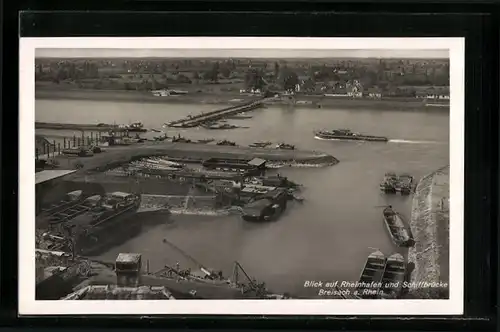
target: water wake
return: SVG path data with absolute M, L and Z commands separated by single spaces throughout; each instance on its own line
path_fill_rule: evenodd
M 433 141 L 428 141 L 414 140 L 396 139 L 390 139 L 389 141 L 390 143 L 394 143 L 413 144 L 445 144 L 445 142 Z
M 275 163 L 270 163 L 266 164 L 267 167 L 271 169 L 277 169 L 285 167 L 302 168 L 320 168 L 330 166 L 334 164 L 324 163 L 313 163 L 309 164 L 309 163 L 288 162 L 278 163 L 280 162 L 273 162 Z
M 332 138 L 331 139 L 323 138 L 317 136 L 313 137 L 318 140 L 331 141 L 340 141 L 340 139 L 336 139 Z

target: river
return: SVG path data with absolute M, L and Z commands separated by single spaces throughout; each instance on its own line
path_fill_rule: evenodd
M 280 173 L 304 185 L 304 204 L 294 203 L 277 222 L 265 224 L 249 224 L 236 217 L 198 217 L 176 216 L 171 223 L 146 230 L 140 235 L 101 255 L 100 259 L 113 261 L 119 252 L 142 252 L 144 261 L 149 260 L 150 271 L 159 269 L 165 264 L 174 264 L 179 261 L 185 267 L 195 266 L 161 241 L 164 237 L 190 254 L 206 266 L 222 270 L 227 275 L 231 275 L 234 261 L 238 261 L 250 275 L 265 283 L 275 292 L 287 292 L 304 296 L 314 296 L 318 291 L 302 287 L 306 280 L 340 280 L 357 281 L 368 254 L 376 248 L 388 255 L 403 251 L 392 244 L 383 225 L 381 205 L 391 204 L 409 219 L 412 197 L 386 196 L 379 191 L 378 186 L 385 172 L 409 173 L 418 178 L 449 163 L 449 113 L 445 111 L 372 110 L 316 109 L 283 106 L 260 109 L 250 113 L 252 119 L 227 121 L 250 128 L 223 131 L 202 129 L 168 130 L 169 135 L 180 133 L 189 138 L 225 138 L 243 145 L 265 140 L 295 144 L 297 148 L 322 151 L 335 156 L 340 162 L 335 166 L 323 168 L 295 168 L 281 169 Z M 36 120 L 48 122 L 91 123 L 128 123 L 140 121 L 148 128 L 160 128 L 163 123 L 201 112 L 209 111 L 224 106 L 214 105 L 149 104 L 145 103 L 65 100 L 36 100 Z M 313 129 L 347 128 L 359 132 L 390 137 L 390 143 L 329 141 L 314 139 Z M 37 130 L 37 134 L 73 136 L 73 132 L 63 131 Z

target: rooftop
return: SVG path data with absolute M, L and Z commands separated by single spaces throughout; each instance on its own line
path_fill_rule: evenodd
M 151 286 L 129 287 L 120 287 L 113 285 L 95 285 L 93 286 L 88 286 L 66 296 L 63 300 L 175 300 L 171 293 L 164 287 Z
M 120 253 L 117 258 L 116 261 L 117 262 L 122 262 L 120 263 L 127 262 L 138 262 L 141 258 L 141 254 L 135 253 Z
M 76 170 L 43 170 L 43 171 L 36 173 L 35 174 L 35 184 L 39 184 L 55 179 L 59 178 L 72 173 L 76 172 Z
M 266 162 L 266 160 L 259 158 L 255 158 L 253 159 L 248 162 L 249 165 L 260 166 L 264 165 Z

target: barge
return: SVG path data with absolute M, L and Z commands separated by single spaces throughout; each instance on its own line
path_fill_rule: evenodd
M 357 295 L 363 299 L 372 299 L 377 298 L 380 286 L 383 273 L 386 263 L 386 258 L 384 254 L 379 251 L 375 251 L 368 256 L 360 277 L 359 282 L 356 288 Z
M 53 225 L 47 235 L 55 238 L 60 238 L 59 246 L 58 250 L 71 251 L 78 255 L 86 255 L 98 250 L 116 238 L 118 234 L 128 230 L 139 231 L 141 226 L 140 222 L 129 221 L 129 218 L 135 215 L 140 205 L 141 199 L 139 195 L 121 192 L 114 192 L 101 198 L 91 207 L 71 219 L 57 220 L 57 226 Z
M 398 192 L 402 195 L 408 195 L 412 192 L 414 184 L 414 180 L 413 176 L 405 173 L 398 175 L 393 172 L 389 172 L 384 175 L 384 178 L 380 185 L 380 190 L 386 193 L 390 194 L 394 194 Z
M 383 220 L 387 230 L 394 244 L 400 247 L 410 247 L 413 241 L 411 233 L 408 228 L 401 214 L 396 212 L 391 206 L 387 206 L 383 211 Z
M 401 254 L 397 253 L 392 255 L 388 257 L 386 262 L 382 278 L 382 287 L 380 288 L 381 294 L 380 293 L 381 298 L 386 299 L 398 299 L 401 293 L 406 274 L 406 264 L 404 259 Z
M 387 142 L 388 142 L 388 137 L 368 135 L 354 132 L 348 129 L 335 129 L 333 130 L 324 130 L 315 132 L 315 136 L 320 139 L 333 140 L 340 140 L 361 141 Z

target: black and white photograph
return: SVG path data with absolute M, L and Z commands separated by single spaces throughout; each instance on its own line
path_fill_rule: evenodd
M 316 314 L 320 315 L 377 314 L 461 314 L 463 310 L 463 187 L 464 67 L 463 38 L 189 38 L 21 38 L 20 107 L 20 235 L 19 308 L 21 314 Z

